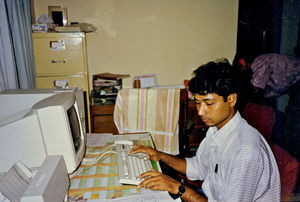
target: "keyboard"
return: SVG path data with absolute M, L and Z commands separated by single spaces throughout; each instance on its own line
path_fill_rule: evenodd
M 149 171 L 153 169 L 157 170 L 159 165 L 155 162 L 153 162 L 154 166 L 153 166 L 151 161 L 147 158 L 147 154 L 143 153 L 138 153 L 131 155 L 129 155 L 130 149 L 137 143 L 134 143 L 134 145 L 126 144 L 117 144 L 115 145 L 117 157 L 117 163 L 119 178 L 119 183 L 122 184 L 138 185 L 139 184 L 144 180 L 139 178 L 139 176 L 143 173 Z

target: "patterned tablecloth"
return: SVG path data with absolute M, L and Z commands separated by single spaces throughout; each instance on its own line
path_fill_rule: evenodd
M 140 194 L 141 190 L 136 187 L 138 186 L 128 185 L 123 185 L 118 183 L 118 171 L 117 166 L 116 155 L 114 152 L 115 147 L 108 147 L 113 144 L 114 140 L 118 138 L 125 138 L 133 140 L 138 140 L 138 143 L 142 145 L 154 147 L 150 134 L 135 134 L 133 135 L 116 135 L 110 136 L 110 140 L 108 140 L 105 146 L 91 146 L 87 145 L 86 152 L 82 163 L 75 173 L 70 178 L 70 185 L 68 193 L 69 198 L 79 197 L 83 199 L 96 199 L 101 200 L 112 199 L 120 197 L 130 196 Z M 107 152 L 96 165 L 91 162 L 87 161 L 92 158 L 97 158 L 104 154 L 104 152 Z M 156 162 L 152 162 L 156 167 L 157 165 L 160 171 L 160 166 Z M 99 134 L 99 138 L 102 139 L 101 134 Z M 87 137 L 89 138 L 89 134 Z

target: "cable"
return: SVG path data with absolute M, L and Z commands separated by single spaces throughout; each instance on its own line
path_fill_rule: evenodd
M 93 162 L 95 163 L 91 165 L 93 165 L 97 164 L 103 156 L 109 153 L 117 153 L 114 151 L 106 151 L 108 152 L 103 152 L 105 153 L 101 152 L 103 153 L 100 157 L 96 158 L 91 158 L 85 159 L 84 158 L 82 162 L 86 163 L 87 162 Z
M 96 152 L 87 152 L 87 154 L 93 155 L 97 155 L 102 153 L 106 154 L 105 153 L 105 149 L 106 150 L 111 147 L 115 146 L 115 144 L 111 144 L 113 145 L 109 145 L 108 147 L 104 148 L 104 151 Z M 97 162 L 101 159 L 100 158 L 99 156 L 97 160 L 97 157 L 93 157 L 95 158 L 89 158 L 83 159 L 83 162 Z M 101 156 L 102 158 L 103 154 Z
M 98 152 L 89 152 L 86 154 L 97 155 L 104 152 L 106 150 L 111 147 L 115 146 L 115 144 L 111 144 L 113 145 L 110 145 L 105 148 L 104 147 L 104 151 Z
M 116 153 L 116 151 L 108 151 L 104 153 L 99 157 L 98 158 L 96 162 L 98 163 L 104 155 L 105 155 L 109 153 Z
M 79 173 L 76 172 L 70 175 L 70 180 L 73 176 L 78 175 L 79 175 L 87 171 L 92 167 L 96 165 L 97 165 L 97 164 L 101 159 L 103 156 L 109 153 L 117 153 L 114 151 L 108 151 L 104 153 L 99 157 L 98 158 L 96 161 L 94 159 L 90 161 L 90 160 L 85 159 L 81 162 L 87 161 L 85 162 L 92 162 L 94 160 L 95 163 L 90 165 L 90 166 L 85 169 L 84 169 Z M 78 169 L 77 171 L 79 171 Z

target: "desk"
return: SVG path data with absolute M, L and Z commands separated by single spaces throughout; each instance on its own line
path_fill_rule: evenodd
M 118 178 L 116 158 L 116 154 L 107 154 L 99 163 L 94 166 L 92 166 L 87 163 L 82 163 L 76 172 L 77 174 L 71 177 L 70 181 L 70 185 L 68 193 L 69 197 L 81 196 L 85 199 L 93 201 L 105 201 L 110 200 L 115 201 L 117 197 L 119 201 L 148 201 L 147 198 L 152 200 L 157 197 L 157 201 L 173 201 L 173 199 L 169 196 L 167 192 L 160 192 L 143 189 L 138 189 L 137 186 L 129 185 L 122 185 L 118 183 Z M 107 151 L 113 151 L 114 147 L 106 148 L 113 143 L 115 139 L 120 138 L 127 138 L 133 140 L 137 139 L 139 144 L 147 146 L 154 146 L 150 134 L 119 135 L 115 135 L 103 134 L 98 136 L 105 139 L 106 144 L 101 146 L 87 146 L 86 153 L 84 159 L 101 156 L 101 154 L 96 155 L 91 153 Z M 91 135 L 88 135 L 88 140 Z

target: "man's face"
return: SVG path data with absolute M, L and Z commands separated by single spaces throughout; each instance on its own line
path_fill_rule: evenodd
M 209 93 L 205 95 L 203 95 L 195 94 L 195 98 L 197 110 L 198 110 L 198 114 L 202 119 L 205 124 L 210 127 L 215 126 L 219 129 L 223 127 L 235 114 L 236 110 L 235 111 L 234 106 L 236 102 L 236 94 L 232 94 L 227 97 L 227 101 L 225 103 L 223 97 L 218 95 L 214 93 Z

